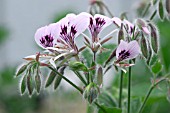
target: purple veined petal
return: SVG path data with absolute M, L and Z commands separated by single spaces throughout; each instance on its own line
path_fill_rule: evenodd
M 55 38 L 51 33 L 51 27 L 47 26 L 43 27 L 42 27 L 37 30 L 35 34 L 35 40 L 38 45 L 43 48 L 49 47 L 53 47 L 54 45 L 54 43 L 53 43 L 55 39 L 53 38 Z
M 99 23 L 96 23 L 96 26 L 102 27 L 100 29 L 100 32 L 105 28 L 111 24 L 112 24 L 112 19 L 106 16 L 98 14 L 95 14 L 94 16 L 94 20 Z M 97 20 L 98 18 L 98 22 Z M 99 25 L 98 26 L 98 24 L 99 24 Z
M 130 54 L 130 56 L 125 60 L 129 60 L 137 57 L 141 52 L 140 46 L 139 45 L 137 41 L 135 40 L 130 42 L 129 41 L 127 49 Z
M 83 12 L 79 14 L 71 21 L 70 22 L 70 29 L 71 31 L 69 32 L 75 32 L 75 37 L 76 37 L 86 30 L 88 28 L 90 21 L 90 17 L 92 17 L 89 13 Z
M 124 26 L 125 24 L 128 28 L 128 32 L 131 33 L 132 33 L 132 29 L 134 29 L 134 25 L 130 22 L 127 20 L 125 19 L 123 20 Z
M 112 19 L 113 23 L 114 23 L 118 26 L 121 27 L 121 23 L 123 23 L 121 19 L 117 17 L 113 17 Z
M 119 53 L 120 55 L 121 51 L 127 50 L 128 43 L 125 41 L 121 40 L 119 45 L 118 46 L 116 50 L 116 57 L 118 60 L 119 57 Z
M 146 34 L 150 34 L 150 32 L 148 28 L 146 27 L 142 27 L 142 31 L 146 33 Z

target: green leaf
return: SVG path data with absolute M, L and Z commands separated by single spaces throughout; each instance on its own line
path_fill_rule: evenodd
M 91 65 L 92 60 L 93 56 L 91 51 L 89 49 L 85 49 L 84 52 L 83 50 L 81 55 L 83 56 L 83 57 L 87 66 L 90 67 Z
M 161 70 L 162 69 L 162 65 L 159 59 L 156 63 L 155 61 L 155 63 L 152 67 L 152 71 L 154 74 L 158 74 Z
M 27 65 L 24 65 L 20 67 L 17 72 L 16 75 L 17 76 L 21 75 L 26 69 L 27 67 Z
M 117 105 L 116 101 L 113 96 L 109 94 L 110 93 L 105 91 L 101 93 L 98 98 L 99 102 L 106 106 L 110 107 L 114 107 L 112 106 L 116 107 Z
M 159 1 L 158 12 L 159 16 L 162 21 L 164 18 L 164 12 L 162 0 Z
M 54 80 L 56 76 L 56 73 L 53 71 L 51 71 L 47 79 L 45 87 L 47 88 L 47 87 L 51 85 Z
M 105 45 L 102 47 L 108 50 L 104 51 L 103 52 L 98 54 L 96 58 L 98 59 L 96 59 L 98 64 L 102 65 L 106 62 L 109 57 L 111 53 L 115 48 L 116 46 L 113 44 L 107 44 L 109 45 Z
M 99 108 L 99 109 L 98 113 L 122 113 L 122 110 L 120 108 L 112 107 L 102 106 L 104 105 L 100 106 L 103 108 Z M 103 111 L 103 109 L 104 109 L 104 110 Z
M 21 94 L 25 94 L 24 93 L 26 89 L 26 74 L 21 81 L 21 85 L 20 88 Z

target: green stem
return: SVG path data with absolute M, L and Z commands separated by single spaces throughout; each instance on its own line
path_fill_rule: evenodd
M 81 95 L 83 93 L 82 89 L 77 86 L 72 82 L 64 76 L 58 72 L 58 71 L 53 68 L 49 66 L 47 67 L 50 69 L 60 76 L 71 85 L 79 91 L 80 91 Z
M 74 71 L 74 72 L 85 85 L 87 86 L 87 84 L 85 80 L 82 76 L 78 71 Z
M 130 108 L 131 94 L 131 67 L 129 67 L 128 80 L 128 100 L 127 113 L 130 113 Z M 131 60 L 130 59 L 129 64 L 131 64 Z
M 123 83 L 123 71 L 121 71 L 120 82 L 120 84 L 119 91 L 120 89 L 119 94 L 119 108 L 121 108 L 122 104 L 122 95 Z
M 142 111 L 150 95 L 153 90 L 157 85 L 165 80 L 167 80 L 167 78 L 164 78 L 160 80 L 150 87 L 150 88 L 145 98 L 143 103 L 140 108 L 138 113 L 142 113 Z

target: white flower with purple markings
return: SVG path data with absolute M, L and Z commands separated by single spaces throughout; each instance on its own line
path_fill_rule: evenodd
M 125 60 L 128 60 L 136 58 L 141 52 L 140 47 L 137 41 L 135 41 L 135 40 L 128 43 L 128 42 L 121 40 L 120 44 L 118 46 L 116 51 L 116 55 L 117 61 L 114 63 L 118 63 Z
M 90 18 L 89 30 L 91 34 L 92 38 L 92 43 L 97 43 L 99 41 L 99 37 L 98 36 L 101 31 L 111 24 L 112 24 L 112 22 L 111 18 L 107 17 L 103 15 L 97 14 L 95 14 L 94 17 L 92 15 Z

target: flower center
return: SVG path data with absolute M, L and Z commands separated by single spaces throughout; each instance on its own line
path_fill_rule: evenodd
M 125 59 L 129 58 L 130 54 L 129 51 L 123 50 L 119 53 L 119 61 L 121 61 Z
M 104 24 L 106 24 L 105 20 L 102 18 L 99 17 L 97 18 L 93 21 L 93 18 L 90 18 L 90 23 L 89 27 L 91 34 L 93 38 L 92 41 L 95 42 L 98 40 L 97 36 L 101 30 L 101 28 L 102 28 Z
M 63 28 L 61 25 L 61 29 L 60 36 L 61 38 L 65 43 L 66 44 L 62 43 L 63 44 L 66 46 L 69 46 L 70 48 L 75 49 L 75 46 L 74 41 L 75 35 L 77 32 L 76 28 L 73 24 L 71 27 L 69 32 L 68 27 L 69 26 L 64 25 Z
M 53 42 L 54 38 L 50 35 L 45 35 L 47 36 L 41 37 L 40 42 L 42 45 L 42 46 L 46 48 L 47 47 L 53 47 Z

